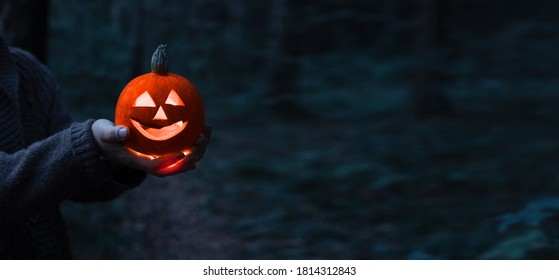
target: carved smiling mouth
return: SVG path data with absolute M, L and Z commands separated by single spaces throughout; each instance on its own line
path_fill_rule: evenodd
M 184 128 L 188 125 L 188 121 L 182 122 L 184 121 L 179 121 L 174 123 L 170 125 L 159 128 L 152 128 L 141 124 L 135 120 L 131 119 L 132 125 L 145 137 L 152 140 L 157 141 L 161 141 L 169 139 L 175 136 L 185 129 Z

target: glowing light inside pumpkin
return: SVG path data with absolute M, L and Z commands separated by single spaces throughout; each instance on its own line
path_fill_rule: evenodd
M 131 119 L 132 125 L 145 137 L 152 140 L 157 141 L 161 141 L 169 139 L 175 136 L 181 132 L 187 126 L 188 122 L 179 121 L 168 126 L 160 128 L 151 128 L 143 125 L 136 121 Z
M 168 174 L 180 169 L 181 167 L 182 169 L 182 163 L 186 160 L 187 160 L 186 156 L 191 153 L 191 150 L 189 149 L 181 152 L 185 155 L 185 158 L 184 158 L 173 163 L 167 166 L 161 168 L 157 171 L 161 174 Z
M 135 120 L 131 119 L 132 124 L 144 137 L 156 141 L 163 141 L 171 138 L 177 135 L 184 130 L 188 123 L 188 121 L 179 121 L 167 126 L 159 128 L 153 128 L 142 124 Z M 134 107 L 157 107 L 148 91 L 146 91 L 139 96 L 138 96 L 134 103 Z M 166 100 L 165 104 L 176 106 L 186 106 L 175 90 L 171 90 Z M 153 120 L 167 120 L 168 118 L 162 106 L 159 106 L 157 112 L 153 118 Z
M 146 158 L 152 160 L 156 158 L 155 156 L 151 155 L 147 155 L 134 150 L 130 148 L 126 148 L 130 151 L 136 155 L 140 157 Z
M 147 73 L 134 78 L 123 88 L 115 109 L 115 124 L 124 126 L 129 129 L 129 136 L 124 143 L 126 147 L 147 155 L 152 155 L 158 158 L 178 152 L 195 145 L 197 137 L 202 133 L 205 116 L 203 100 L 193 83 L 181 75 L 170 73 L 168 67 L 168 61 L 164 45 L 160 45 L 154 53 L 151 62 L 151 73 Z M 174 162 L 167 162 L 167 166 Z

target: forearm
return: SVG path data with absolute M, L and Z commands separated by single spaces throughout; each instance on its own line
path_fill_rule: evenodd
M 113 179 L 110 173 L 110 168 L 103 163 L 91 133 L 91 120 L 83 123 L 73 123 L 70 127 L 13 154 L 0 153 L 0 222 L 17 218 L 50 205 L 57 204 L 65 199 L 94 200 L 109 199 L 138 184 L 143 178 L 144 174 L 138 174 L 128 182 L 119 182 Z
M 90 163 L 96 155 L 94 150 L 88 148 L 87 137 L 83 137 L 87 129 L 87 123 L 76 124 L 69 128 L 53 135 L 26 148 L 11 154 L 0 153 L 0 221 L 17 217 L 48 205 L 54 204 L 69 197 L 80 188 L 86 188 L 92 185 L 86 183 L 85 178 L 95 173 L 95 166 Z
M 92 188 L 80 190 L 73 194 L 70 198 L 70 200 L 78 202 L 96 202 L 112 200 L 120 195 L 132 187 L 139 185 L 145 178 L 147 174 L 143 171 L 132 169 L 121 164 L 108 159 L 103 159 L 103 165 L 110 182 L 107 184 L 98 188 Z
M 101 165 L 103 170 L 99 170 L 105 178 L 105 183 L 96 187 L 82 188 L 77 188 L 68 199 L 78 202 L 96 202 L 110 200 L 115 198 L 127 190 L 141 183 L 146 176 L 145 172 L 129 168 L 120 164 L 116 164 L 107 159 L 99 160 L 103 156 L 97 156 L 95 159 L 96 164 Z M 58 99 L 54 99 L 50 111 L 50 118 L 49 131 L 54 134 L 64 129 L 72 124 L 72 118 L 68 112 Z M 89 149 L 93 149 L 97 151 L 94 147 L 92 134 L 90 138 L 90 127 L 92 121 L 88 121 L 88 141 Z M 103 178 L 92 178 L 91 180 L 98 182 Z

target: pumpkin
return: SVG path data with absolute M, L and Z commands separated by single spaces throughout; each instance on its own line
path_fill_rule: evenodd
M 140 75 L 129 82 L 122 91 L 117 102 L 115 112 L 115 124 L 127 127 L 129 131 L 129 137 L 124 143 L 126 147 L 137 153 L 153 157 L 179 152 L 187 153 L 189 148 L 193 146 L 203 130 L 205 114 L 202 98 L 193 84 L 187 78 L 168 72 L 168 61 L 166 51 L 166 45 L 159 45 L 152 57 L 151 64 L 151 73 Z

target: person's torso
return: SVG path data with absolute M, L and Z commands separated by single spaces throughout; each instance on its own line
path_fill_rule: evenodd
M 64 259 L 69 258 L 68 245 L 65 226 L 57 204 L 47 208 L 38 210 L 32 213 L 8 222 L 0 223 L 0 259 Z M 49 125 L 48 110 L 44 104 L 40 104 L 39 97 L 44 93 L 42 88 L 35 85 L 36 81 L 32 81 L 30 76 L 15 60 L 18 71 L 17 82 L 17 100 L 3 90 L 0 90 L 0 151 L 10 154 L 22 149 L 37 141 L 47 138 Z

